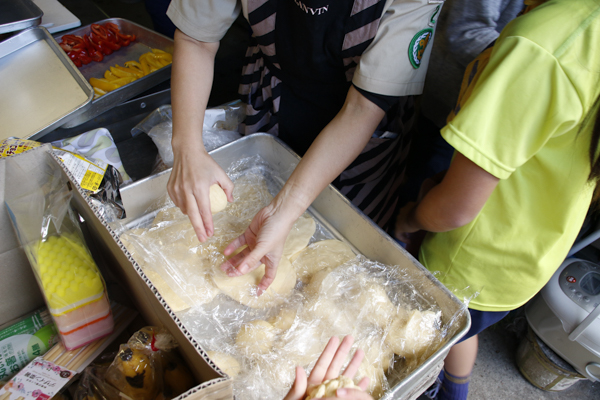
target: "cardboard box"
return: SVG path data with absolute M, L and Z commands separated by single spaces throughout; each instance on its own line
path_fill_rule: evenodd
M 231 379 L 217 371 L 209 362 L 207 356 L 170 310 L 141 271 L 123 251 L 120 245 L 110 231 L 97 217 L 92 207 L 79 189 L 74 191 L 73 205 L 78 209 L 95 241 L 87 244 L 94 255 L 99 255 L 101 259 L 96 258 L 99 267 L 109 281 L 117 281 L 148 324 L 163 326 L 169 330 L 179 343 L 179 351 L 194 374 L 197 382 L 203 382 L 182 395 L 177 399 L 212 399 L 217 400 L 233 398 Z M 15 234 L 7 213 L 5 201 L 21 195 L 31 189 L 39 186 L 48 166 L 48 162 L 58 163 L 48 153 L 51 149 L 51 145 L 45 145 L 15 156 L 0 159 L 0 254 L 3 258 L 0 262 L 0 325 L 43 306 L 44 302 L 31 268 Z M 23 180 L 24 175 L 29 179 Z

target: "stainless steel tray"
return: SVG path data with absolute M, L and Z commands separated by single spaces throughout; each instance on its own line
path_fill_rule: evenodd
M 412 283 L 421 293 L 425 293 L 438 305 L 442 312 L 442 321 L 448 328 L 447 341 L 420 366 L 399 382 L 390 382 L 394 387 L 383 396 L 384 399 L 411 399 L 427 388 L 429 379 L 435 379 L 440 366 L 449 350 L 470 328 L 470 317 L 462 303 L 450 292 L 426 269 L 330 184 L 317 198 L 308 210 L 333 236 L 344 240 L 360 253 L 373 260 L 389 265 L 397 265 L 410 273 Z M 287 179 L 301 158 L 274 136 L 267 134 L 252 134 L 215 150 L 209 153 L 222 168 L 227 169 L 239 160 L 254 155 L 259 155 L 281 179 Z M 123 188 L 121 194 L 128 218 L 124 223 L 136 223 L 165 198 L 166 186 L 171 170 L 167 170 L 159 174 L 143 179 Z
M 0 34 L 19 31 L 30 27 L 39 25 L 42 19 L 43 12 L 32 0 L 2 0 L 0 3 Z
M 36 139 L 84 111 L 93 98 L 93 89 L 44 27 L 35 27 L 26 30 L 0 43 L 0 81 L 3 87 L 0 91 L 0 139 L 13 136 Z
M 101 25 L 108 22 L 118 25 L 123 34 L 136 34 L 136 39 L 128 45 L 107 56 L 100 62 L 92 62 L 79 68 L 79 70 L 88 81 L 90 77 L 103 78 L 105 71 L 116 64 L 123 65 L 127 61 L 137 61 L 141 55 L 147 52 L 152 48 L 157 48 L 172 54 L 174 43 L 172 39 L 130 21 L 119 18 L 112 18 L 95 22 Z M 61 126 L 67 128 L 75 127 L 91 119 L 125 101 L 130 99 L 158 84 L 169 79 L 171 74 L 171 66 L 168 65 L 150 74 L 122 87 L 108 93 L 92 101 L 91 107 L 81 114 Z M 54 37 L 59 44 L 64 34 L 71 34 L 81 36 L 90 32 L 91 24 L 62 34 Z

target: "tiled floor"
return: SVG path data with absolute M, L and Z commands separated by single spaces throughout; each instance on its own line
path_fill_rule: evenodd
M 503 321 L 480 335 L 480 349 L 470 386 L 469 400 L 485 400 L 489 399 L 524 400 L 534 399 L 547 400 L 561 399 L 600 400 L 600 383 L 593 383 L 589 381 L 581 381 L 563 392 L 544 392 L 531 384 L 519 373 L 515 359 L 516 350 L 526 328 L 522 313 L 516 312 L 507 321 Z M 152 21 L 147 12 L 143 1 L 139 0 L 58 0 L 82 20 L 82 26 L 99 20 L 111 17 L 120 17 L 130 20 L 148 28 L 153 29 Z M 218 69 L 237 68 L 237 55 L 245 44 L 234 37 L 222 43 L 221 50 L 222 63 Z M 214 104 L 220 104 L 232 99 L 231 87 L 235 87 L 235 83 L 223 82 L 215 92 Z M 223 80 L 228 80 L 229 69 Z

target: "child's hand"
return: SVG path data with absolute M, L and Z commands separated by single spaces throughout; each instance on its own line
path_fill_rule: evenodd
M 340 344 L 338 337 L 332 337 L 323 351 L 307 380 L 305 370 L 301 367 L 296 367 L 296 378 L 294 383 L 284 400 L 301 400 L 305 398 L 308 386 L 318 385 L 327 380 L 337 378 L 340 374 L 341 368 L 347 357 L 354 339 L 350 336 L 346 336 Z M 359 386 L 362 390 L 352 389 L 338 389 L 337 397 L 332 398 L 335 399 L 339 398 L 361 400 L 372 400 L 372 397 L 367 393 L 363 391 L 368 387 L 369 379 L 365 377 L 360 381 Z M 364 356 L 364 352 L 358 349 L 342 375 L 352 379 L 358 370 Z

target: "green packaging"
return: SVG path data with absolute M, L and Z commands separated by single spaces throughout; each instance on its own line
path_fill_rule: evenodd
M 44 354 L 58 341 L 58 333 L 47 310 L 39 310 L 35 312 L 10 323 L 4 325 L 0 331 L 0 380 L 5 380 L 9 379 L 34 358 Z

